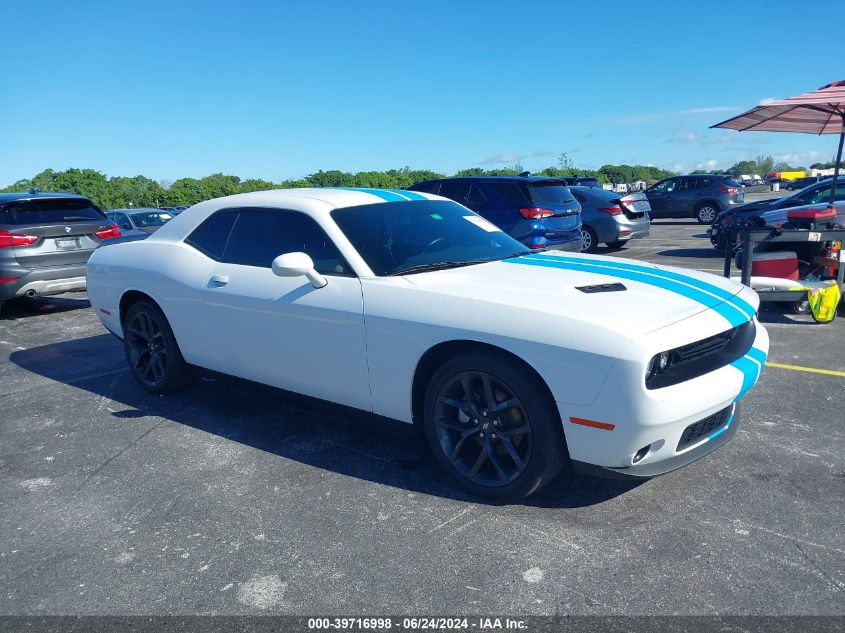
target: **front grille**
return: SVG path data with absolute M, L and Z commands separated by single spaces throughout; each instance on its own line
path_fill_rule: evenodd
M 674 353 L 675 355 L 674 362 L 678 364 L 690 362 L 718 352 L 727 347 L 741 325 L 724 332 L 690 344 L 677 348 Z
M 726 423 L 730 413 L 731 406 L 724 409 L 688 426 L 684 431 L 677 446 L 676 453 L 696 443 L 704 437 L 721 427 Z

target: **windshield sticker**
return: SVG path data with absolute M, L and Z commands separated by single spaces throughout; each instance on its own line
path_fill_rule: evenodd
M 477 216 L 464 216 L 463 215 L 464 219 L 488 232 L 500 232 L 501 230 L 493 224 L 485 219 L 481 217 Z

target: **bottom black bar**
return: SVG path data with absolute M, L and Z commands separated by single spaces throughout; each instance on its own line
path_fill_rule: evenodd
M 370 616 L 62 616 L 0 616 L 0 633 L 156 633 L 163 632 L 194 633 L 288 633 L 330 631 L 498 631 L 596 633 L 620 633 L 632 631 L 647 633 L 692 633 L 712 631 L 754 633 L 840 633 L 845 631 L 845 616 L 517 616 Z

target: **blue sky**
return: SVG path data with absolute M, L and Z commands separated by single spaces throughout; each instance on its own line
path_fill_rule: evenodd
M 566 151 L 577 166 L 595 168 L 607 163 L 644 163 L 684 171 L 702 167 L 724 167 L 762 153 L 802 164 L 831 159 L 836 137 L 709 130 L 708 126 L 767 99 L 793 96 L 845 78 L 840 34 L 845 21 L 845 1 L 817 0 L 805 11 L 791 0 L 632 3 L 406 1 L 323 2 L 37 1 L 2 0 L 3 36 L 0 40 L 0 124 L 0 186 L 48 168 L 91 167 L 112 175 L 143 174 L 161 180 L 220 172 L 279 181 L 322 169 L 377 170 L 406 166 L 449 172 L 470 166 L 501 166 L 519 160 L 530 170 L 556 164 L 557 155 Z

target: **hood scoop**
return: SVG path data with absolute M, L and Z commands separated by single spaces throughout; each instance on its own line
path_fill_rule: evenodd
M 616 283 L 601 284 L 576 287 L 576 289 L 584 293 L 589 294 L 611 292 L 627 291 L 627 289 L 623 284 L 618 282 Z

